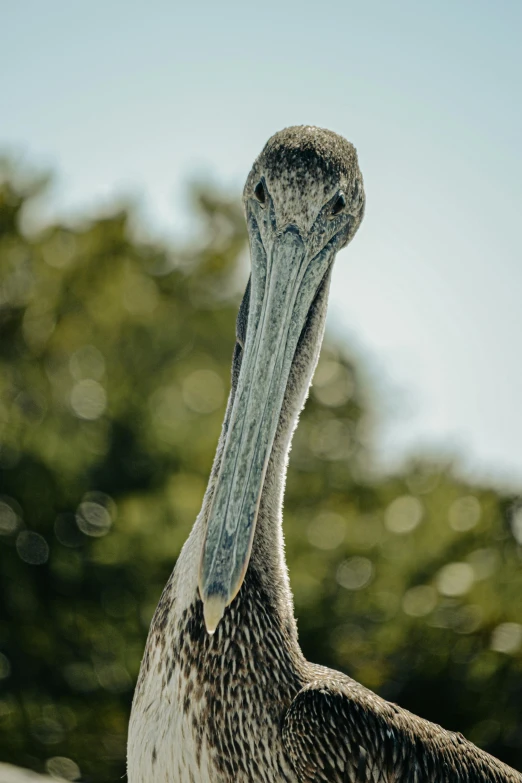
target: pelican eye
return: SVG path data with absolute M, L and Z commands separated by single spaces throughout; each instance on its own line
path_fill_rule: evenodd
M 266 202 L 266 192 L 262 181 L 259 181 L 254 190 L 254 194 L 259 203 L 264 206 Z
M 343 193 L 341 192 L 334 203 L 332 208 L 331 215 L 332 217 L 336 216 L 341 213 L 346 206 L 346 199 Z

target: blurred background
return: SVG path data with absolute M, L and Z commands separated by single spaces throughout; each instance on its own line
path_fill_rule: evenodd
M 152 612 L 201 504 L 226 403 L 237 306 L 248 275 L 248 251 L 239 194 L 251 164 L 270 134 L 289 124 L 318 124 L 344 134 L 357 145 L 367 192 L 367 215 L 358 235 L 336 263 L 326 342 L 292 450 L 285 505 L 285 534 L 302 646 L 309 659 L 343 670 L 386 697 L 465 736 L 508 763 L 522 769 L 522 437 L 521 394 L 522 274 L 518 212 L 522 188 L 519 32 L 522 16 L 520 3 L 344 3 L 338 7 L 306 2 L 177 6 L 169 2 L 70 4 L 63 0 L 30 1 L 1 7 L 4 37 L 0 60 L 0 555 L 0 759 L 69 780 L 116 781 L 124 775 L 126 731 L 132 693 Z

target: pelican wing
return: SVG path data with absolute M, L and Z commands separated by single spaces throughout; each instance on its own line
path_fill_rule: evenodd
M 495 783 L 522 783 L 522 775 L 473 745 L 460 734 L 450 732 L 384 700 L 348 678 L 323 677 L 310 683 L 297 694 L 285 717 L 283 725 L 283 742 L 300 781 L 304 783 Z

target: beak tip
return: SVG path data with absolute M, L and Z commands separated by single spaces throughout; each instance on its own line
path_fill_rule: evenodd
M 222 595 L 214 594 L 206 597 L 202 597 L 203 607 L 203 611 L 205 626 L 208 634 L 213 635 L 219 623 L 223 616 L 226 606 L 226 600 Z

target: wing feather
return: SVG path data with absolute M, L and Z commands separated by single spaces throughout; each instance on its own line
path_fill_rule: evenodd
M 386 701 L 347 677 L 322 677 L 306 685 L 296 696 L 285 717 L 282 729 L 284 746 L 299 778 L 303 783 L 522 783 L 522 775 L 470 743 L 460 734 L 450 732 Z

